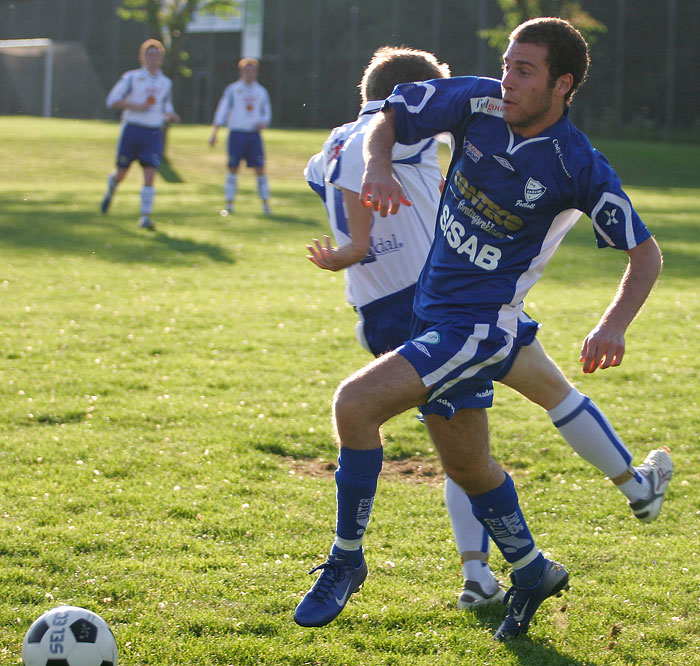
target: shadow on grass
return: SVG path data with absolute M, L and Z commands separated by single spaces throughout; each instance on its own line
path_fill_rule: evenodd
M 184 263 L 192 261 L 193 256 L 204 256 L 213 261 L 234 264 L 236 259 L 231 252 L 221 245 L 175 236 L 157 229 L 155 233 L 138 229 L 135 218 L 128 228 L 121 223 L 123 218 L 119 216 L 103 216 L 96 210 L 87 212 L 66 196 L 27 202 L 20 199 L 0 197 L 0 239 L 7 246 L 12 246 L 20 250 L 47 250 L 54 254 L 84 256 L 92 254 L 104 260 L 125 263 Z
M 504 650 L 508 650 L 522 666 L 598 666 L 598 662 L 588 659 L 581 661 L 561 653 L 555 648 L 550 645 L 546 645 L 526 635 L 512 639 L 500 644 Z M 480 622 L 494 633 L 502 621 L 504 614 L 503 607 L 488 607 L 478 608 L 473 611 Z M 554 613 L 554 621 L 557 625 L 557 618 L 563 618 L 566 610 L 566 603 L 559 600 L 553 600 L 560 605 Z M 537 615 L 533 621 L 537 622 Z
M 163 156 L 161 163 L 158 169 L 158 173 L 166 183 L 181 183 L 185 181 L 182 178 L 172 165 L 167 156 Z

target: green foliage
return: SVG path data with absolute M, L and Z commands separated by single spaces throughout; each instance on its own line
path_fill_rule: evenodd
M 582 3 L 571 0 L 497 0 L 503 12 L 503 23 L 493 28 L 480 31 L 479 36 L 487 41 L 490 46 L 502 52 L 507 47 L 510 33 L 519 25 L 528 19 L 540 17 L 556 17 L 568 20 L 582 33 L 589 43 L 594 43 L 597 34 L 606 32 L 607 28 L 582 7 Z
M 144 22 L 148 25 L 151 35 L 164 43 L 168 49 L 164 64 L 165 74 L 174 75 L 191 76 L 192 72 L 182 61 L 187 59 L 188 55 L 182 49 L 181 43 L 187 27 L 195 13 L 224 16 L 237 15 L 241 10 L 241 0 L 121 0 L 121 6 L 116 10 L 122 19 Z
M 174 126 L 169 136 L 171 165 L 182 182 L 157 181 L 154 234 L 138 230 L 139 168 L 121 185 L 107 217 L 97 211 L 119 131 L 115 123 L 6 117 L 0 129 L 0 482 L 0 662 L 19 665 L 22 636 L 40 612 L 64 602 L 100 612 L 116 633 L 121 666 L 267 665 L 570 666 L 699 664 L 700 638 L 697 546 L 700 420 L 697 401 L 700 239 L 699 148 L 611 141 L 602 146 L 665 252 L 665 267 L 658 285 L 628 336 L 623 366 L 585 377 L 578 368 L 578 346 L 611 299 L 625 263 L 624 253 L 595 249 L 591 225 L 584 219 L 569 234 L 527 301 L 527 310 L 545 325 L 538 336 L 569 377 L 601 406 L 639 460 L 657 444 L 671 445 L 677 470 L 660 520 L 648 526 L 635 522 L 621 494 L 565 446 L 544 413 L 510 391 L 499 387 L 490 417 L 493 455 L 512 473 L 538 545 L 569 566 L 573 589 L 539 609 L 529 637 L 501 647 L 490 638 L 504 611 L 458 612 L 454 603 L 462 580 L 439 480 L 438 464 L 422 425 L 408 412 L 386 424 L 387 454 L 366 544 L 371 576 L 341 616 L 324 630 L 301 629 L 292 620 L 293 609 L 313 579 L 305 573 L 321 561 L 331 542 L 336 505 L 329 403 L 339 381 L 369 360 L 354 339 L 355 314 L 343 301 L 343 276 L 320 271 L 305 259 L 307 241 L 327 231 L 324 210 L 303 179 L 302 168 L 328 132 L 266 130 L 273 216 L 262 216 L 252 171 L 242 169 L 235 215 L 220 216 L 226 155 L 207 146 L 208 127 Z M 505 583 L 509 568 L 496 552 L 490 564 Z

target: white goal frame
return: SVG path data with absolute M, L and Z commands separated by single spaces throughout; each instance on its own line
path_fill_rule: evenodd
M 45 47 L 44 77 L 43 94 L 43 117 L 51 117 L 53 78 L 53 39 L 17 39 L 15 40 L 0 40 L 0 49 L 6 48 L 11 49 Z

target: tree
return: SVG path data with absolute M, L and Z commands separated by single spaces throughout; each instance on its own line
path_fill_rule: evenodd
M 503 22 L 494 28 L 480 31 L 479 36 L 488 41 L 489 45 L 502 51 L 507 47 L 510 32 L 523 22 L 531 18 L 550 16 L 568 20 L 582 33 L 589 43 L 594 42 L 598 33 L 607 32 L 606 26 L 600 22 L 583 9 L 580 2 L 569 0 L 498 0 L 503 14 Z
M 152 37 L 160 40 L 167 47 L 163 70 L 169 76 L 191 76 L 191 70 L 186 66 L 189 56 L 183 47 L 183 39 L 188 25 L 196 13 L 228 16 L 240 14 L 243 0 L 121 0 L 121 5 L 117 11 L 122 19 L 144 22 L 148 25 Z

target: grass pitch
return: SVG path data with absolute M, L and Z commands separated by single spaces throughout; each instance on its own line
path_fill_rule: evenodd
M 326 137 L 326 131 L 266 131 L 274 215 L 262 217 L 251 171 L 242 170 L 235 215 L 221 217 L 224 153 L 207 147 L 208 127 L 173 127 L 167 140 L 171 172 L 157 183 L 154 235 L 137 229 L 139 169 L 120 187 L 108 216 L 97 212 L 119 131 L 114 123 L 3 117 L 0 139 L 0 663 L 19 664 L 22 635 L 39 613 L 61 603 L 85 606 L 101 614 L 115 631 L 124 666 L 191 664 L 356 666 L 425 665 L 688 665 L 700 663 L 700 543 L 698 375 L 700 230 L 698 226 L 700 147 L 657 144 L 600 143 L 666 255 L 664 272 L 642 314 L 630 329 L 623 366 L 583 377 L 577 364 L 579 345 L 612 297 L 626 261 L 624 253 L 596 250 L 587 219 L 571 232 L 527 302 L 527 311 L 544 324 L 539 338 L 568 375 L 600 405 L 640 461 L 651 447 L 669 444 L 677 470 L 660 519 L 649 526 L 635 521 L 618 491 L 564 445 L 543 412 L 502 386 L 490 413 L 494 456 L 514 475 L 526 515 L 540 547 L 569 567 L 572 590 L 543 604 L 527 637 L 502 646 L 490 640 L 503 611 L 458 612 L 454 601 L 462 580 L 442 496 L 440 470 L 423 428 L 411 413 L 386 424 L 386 463 L 365 545 L 371 576 L 337 621 L 318 631 L 295 626 L 292 611 L 313 580 L 305 572 L 324 558 L 332 538 L 335 508 L 329 403 L 337 382 L 370 359 L 354 342 L 354 312 L 344 303 L 342 275 L 320 271 L 305 259 L 307 241 L 326 232 L 324 210 L 302 178 L 304 164 Z M 496 551 L 491 565 L 503 580 L 509 568 Z

